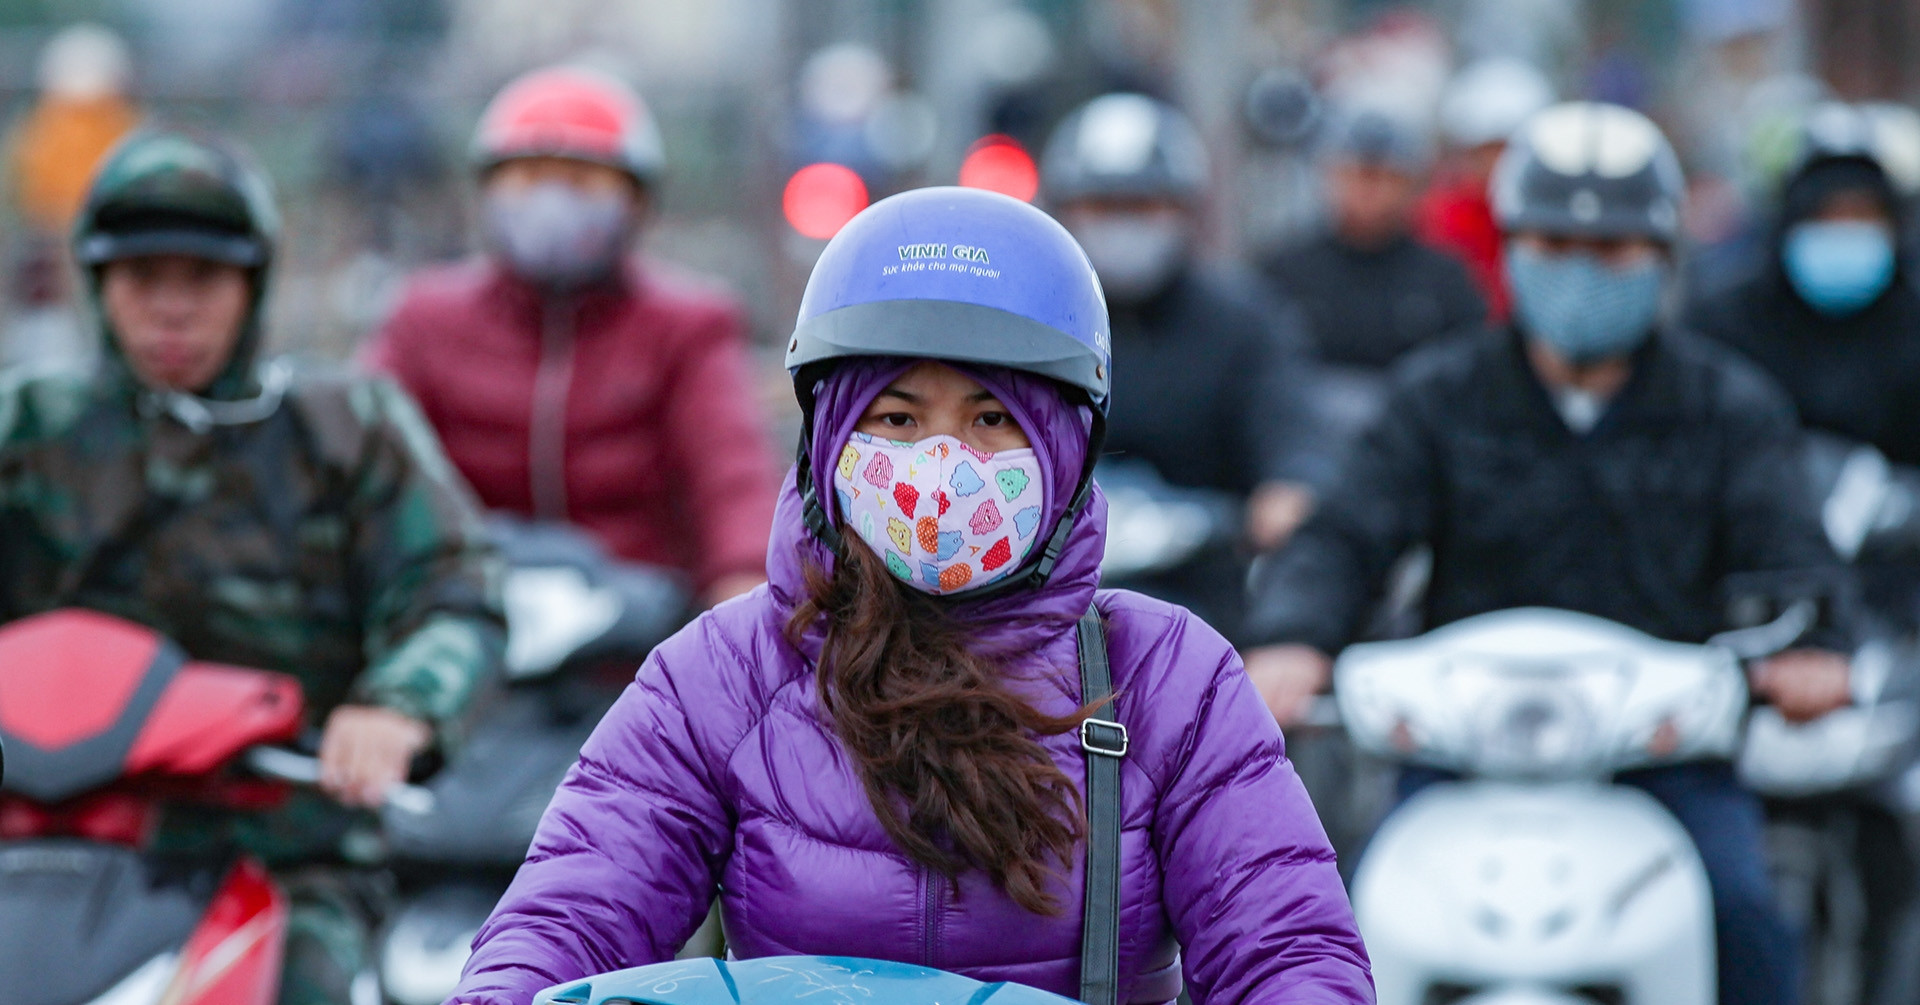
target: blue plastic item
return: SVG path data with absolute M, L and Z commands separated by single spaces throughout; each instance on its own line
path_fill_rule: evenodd
M 872 205 L 847 224 L 824 249 L 809 279 L 786 357 L 786 367 L 795 374 L 806 364 L 850 356 L 888 355 L 994 364 L 1030 371 L 1085 389 L 1094 405 L 1104 413 L 1110 392 L 1110 329 L 1103 293 L 1087 256 L 1064 227 L 1043 212 L 1016 199 L 979 189 L 937 186 L 903 192 Z
M 609 973 L 548 988 L 536 996 L 533 1005 L 598 1005 L 629 1002 L 641 1005 L 939 1005 L 1074 1005 L 1073 1000 L 1023 985 L 1003 982 L 989 984 L 940 970 L 885 961 L 845 957 L 789 956 L 736 961 L 702 958 L 667 962 Z

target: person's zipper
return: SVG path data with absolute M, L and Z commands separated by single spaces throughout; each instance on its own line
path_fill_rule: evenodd
M 529 481 L 533 515 L 537 520 L 566 521 L 568 505 L 566 485 L 566 425 L 568 401 L 573 378 L 577 309 L 577 302 L 569 296 L 543 297 L 540 357 L 533 385 L 528 444 Z
M 943 890 L 944 878 L 924 866 L 919 869 L 923 884 L 922 965 L 935 969 L 939 968 L 939 944 L 944 894 Z

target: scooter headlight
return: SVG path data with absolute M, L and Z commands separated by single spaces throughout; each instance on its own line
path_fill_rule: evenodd
M 1596 724 L 1592 713 L 1577 693 L 1569 688 L 1535 684 L 1503 688 L 1490 695 L 1479 729 L 1479 773 L 1498 776 L 1565 775 L 1576 772 L 1594 756 Z

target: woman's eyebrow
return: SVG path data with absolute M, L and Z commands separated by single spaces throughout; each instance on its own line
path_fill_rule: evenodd
M 997 402 L 997 397 L 993 392 L 983 389 L 970 395 L 968 399 L 969 403 Z
M 910 404 L 919 404 L 921 400 L 919 395 L 894 387 L 888 387 L 880 392 L 876 397 L 890 397 L 897 398 Z

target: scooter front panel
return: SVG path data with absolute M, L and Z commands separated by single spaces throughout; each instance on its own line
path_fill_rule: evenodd
M 1371 955 L 1380 1005 L 1420 1005 L 1433 984 L 1468 990 L 1618 988 L 1632 1005 L 1712 1005 L 1714 984 L 1713 914 L 1705 873 L 1687 835 L 1656 801 L 1636 789 L 1593 783 L 1522 785 L 1474 781 L 1432 785 L 1389 815 L 1359 866 L 1354 885 L 1354 908 Z

